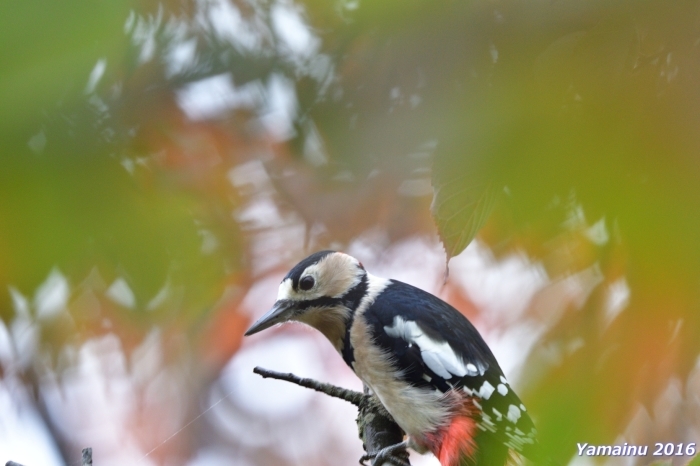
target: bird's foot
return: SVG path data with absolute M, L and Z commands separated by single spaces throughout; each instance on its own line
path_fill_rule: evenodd
M 403 456 L 405 455 L 397 455 L 404 450 L 404 453 L 409 441 L 404 441 L 397 444 L 386 447 L 376 452 L 363 455 L 360 459 L 360 464 L 365 466 L 365 461 L 372 459 L 371 466 L 382 466 L 386 464 L 397 466 L 410 466 L 410 464 Z

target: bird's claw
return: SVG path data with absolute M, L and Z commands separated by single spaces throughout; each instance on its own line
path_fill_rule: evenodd
M 364 461 L 372 460 L 371 466 L 381 466 L 387 463 L 396 466 L 410 466 L 409 462 L 396 454 L 403 450 L 404 452 L 407 445 L 405 441 L 382 449 L 377 452 L 365 454 L 360 459 L 360 464 L 366 466 Z

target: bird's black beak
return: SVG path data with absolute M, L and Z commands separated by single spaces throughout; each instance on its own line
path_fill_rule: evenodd
M 249 336 L 259 332 L 279 323 L 287 321 L 293 312 L 294 308 L 294 304 L 293 301 L 287 299 L 283 299 L 278 301 L 274 304 L 273 308 L 258 320 L 245 332 L 244 336 Z

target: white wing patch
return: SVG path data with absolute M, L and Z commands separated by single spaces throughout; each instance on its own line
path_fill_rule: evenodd
M 484 381 L 482 385 L 477 394 L 480 398 L 487 400 L 488 400 L 494 391 L 495 389 L 492 384 L 487 381 Z
M 521 412 L 519 408 L 516 406 L 511 404 L 508 409 L 507 418 L 507 419 L 515 424 L 521 416 Z
M 390 337 L 402 339 L 410 344 L 417 344 L 421 350 L 421 356 L 426 366 L 439 376 L 445 379 L 450 379 L 455 376 L 461 377 L 467 375 L 473 376 L 484 372 L 486 368 L 484 368 L 480 363 L 478 367 L 471 363 L 465 364 L 461 357 L 458 356 L 447 342 L 441 341 L 436 341 L 424 334 L 416 322 L 405 320 L 399 316 L 395 316 L 391 326 L 385 326 L 384 330 Z

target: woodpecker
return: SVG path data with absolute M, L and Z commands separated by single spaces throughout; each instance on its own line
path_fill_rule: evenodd
M 432 452 L 443 466 L 503 465 L 508 461 L 510 450 L 535 460 L 536 431 L 524 405 L 509 384 L 490 349 L 474 326 L 455 308 L 432 294 L 397 280 L 380 278 L 367 272 L 357 259 L 341 252 L 323 251 L 310 255 L 291 269 L 280 284 L 277 299 L 272 309 L 251 326 L 245 335 L 252 335 L 279 323 L 295 321 L 309 325 L 324 334 L 346 362 L 375 395 L 405 433 L 407 440 L 401 444 L 421 453 Z M 390 459 L 397 446 L 391 446 L 378 453 L 374 465 Z

